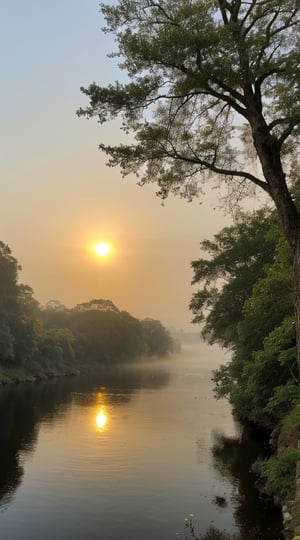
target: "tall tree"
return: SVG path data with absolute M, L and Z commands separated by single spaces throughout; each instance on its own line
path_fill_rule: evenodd
M 194 273 L 193 284 L 200 284 L 201 288 L 192 297 L 190 308 L 195 316 L 193 322 L 205 323 L 202 329 L 202 335 L 210 344 L 217 343 L 224 347 L 235 350 L 237 344 L 240 340 L 240 325 L 242 320 L 245 301 L 251 297 L 253 287 L 259 278 L 264 275 L 266 265 L 273 263 L 276 244 L 277 244 L 280 232 L 273 214 L 268 210 L 262 209 L 252 214 L 241 214 L 235 224 L 225 228 L 215 235 L 213 240 L 205 240 L 201 242 L 201 249 L 209 256 L 192 262 L 192 266 Z M 285 289 L 282 293 L 286 295 L 287 291 Z
M 38 337 L 38 325 L 35 319 L 38 308 L 38 303 L 33 297 L 33 291 L 29 286 L 18 283 L 18 275 L 21 267 L 13 256 L 9 246 L 0 241 L 0 362 L 13 361 L 26 361 L 36 349 Z
M 19 290 L 18 279 L 18 273 L 21 268 L 18 264 L 17 260 L 13 257 L 9 246 L 0 241 L 0 313 L 3 313 L 11 315 L 17 312 Z
M 141 171 L 141 183 L 156 182 L 159 186 L 159 193 L 163 198 L 172 192 L 191 198 L 199 193 L 199 180 L 211 178 L 212 174 L 226 182 L 232 192 L 240 192 L 252 185 L 257 186 L 266 192 L 275 204 L 283 231 L 293 252 L 296 320 L 297 326 L 298 364 L 300 369 L 300 215 L 287 184 L 291 157 L 299 139 L 300 109 L 300 63 L 299 0 L 211 0 L 119 0 L 114 7 L 103 3 L 102 10 L 107 22 L 106 31 L 114 34 L 119 50 L 113 55 L 122 57 L 121 68 L 127 71 L 129 82 L 124 84 L 118 82 L 101 88 L 95 82 L 82 91 L 90 98 L 90 106 L 77 112 L 80 116 L 95 117 L 102 123 L 121 115 L 125 133 L 134 132 L 136 143 L 116 146 L 99 145 L 110 157 L 109 165 L 120 165 L 124 174 Z M 251 155 L 260 163 L 261 172 L 256 173 Z M 250 143 L 250 152 L 245 152 L 245 143 Z

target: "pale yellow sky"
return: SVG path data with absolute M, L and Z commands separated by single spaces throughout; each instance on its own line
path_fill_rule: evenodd
M 95 298 L 109 299 L 138 318 L 149 317 L 160 318 L 164 324 L 191 329 L 188 306 L 192 292 L 190 262 L 200 255 L 199 242 L 211 236 L 231 220 L 216 208 L 216 192 L 208 192 L 201 207 L 197 200 L 191 203 L 172 197 L 163 206 L 155 194 L 155 186 L 138 187 L 135 178 L 122 179 L 118 170 L 105 167 L 106 158 L 97 148 L 100 141 L 111 142 L 120 138 L 117 124 L 100 126 L 95 122 L 77 118 L 76 109 L 85 102 L 78 88 L 95 80 L 102 85 L 119 77 L 114 64 L 104 56 L 112 47 L 100 30 L 102 24 L 97 0 L 68 0 L 37 3 L 31 0 L 24 6 L 23 0 L 5 4 L 3 16 L 4 27 L 0 40 L 2 50 L 6 52 L 1 62 L 1 73 L 4 81 L 1 104 L 2 127 L 1 144 L 1 175 L 2 199 L 0 219 L 1 229 L 0 239 L 9 245 L 22 267 L 21 280 L 33 287 L 37 299 L 43 304 L 52 299 L 58 299 L 68 306 Z M 102 240 L 111 242 L 115 249 L 114 255 L 104 261 L 91 253 L 90 245 Z M 252 199 L 249 207 L 254 210 L 258 203 Z

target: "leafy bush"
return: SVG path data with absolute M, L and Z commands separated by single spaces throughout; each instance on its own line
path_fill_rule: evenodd
M 282 385 L 275 388 L 273 396 L 270 398 L 265 408 L 265 412 L 279 419 L 292 407 L 300 400 L 300 386 L 293 382 L 290 382 L 285 385 Z M 300 408 L 297 413 L 293 412 L 293 417 L 296 421 L 296 422 L 300 423 Z
M 296 405 L 283 419 L 281 422 L 280 429 L 279 446 L 291 446 L 295 448 L 298 444 L 298 440 L 300 437 L 300 406 Z
M 264 473 L 267 479 L 266 490 L 272 495 L 276 495 L 284 499 L 294 488 L 296 471 L 296 465 L 299 458 L 300 460 L 300 449 L 288 449 L 266 462 L 264 468 Z
M 299 426 L 300 424 L 300 406 L 296 405 L 283 420 L 282 425 L 281 431 L 282 433 L 291 431 L 296 425 Z

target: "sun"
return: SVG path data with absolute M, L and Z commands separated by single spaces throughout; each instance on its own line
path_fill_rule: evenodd
M 97 244 L 95 248 L 96 253 L 100 256 L 103 257 L 107 255 L 108 255 L 111 250 L 109 245 L 108 244 L 104 242 L 101 242 Z

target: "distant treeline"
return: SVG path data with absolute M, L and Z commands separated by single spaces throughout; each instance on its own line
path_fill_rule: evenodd
M 169 333 L 160 321 L 151 319 L 138 320 L 125 311 L 121 311 L 109 300 L 97 299 L 78 305 L 69 310 L 58 301 L 50 301 L 44 308 L 34 299 L 32 290 L 29 286 L 18 283 L 18 275 L 21 268 L 6 244 L 0 241 L 0 375 L 11 370 L 35 374 L 40 372 L 71 371 L 86 365 L 107 365 L 134 360 L 147 356 L 164 356 L 173 348 L 173 342 Z

